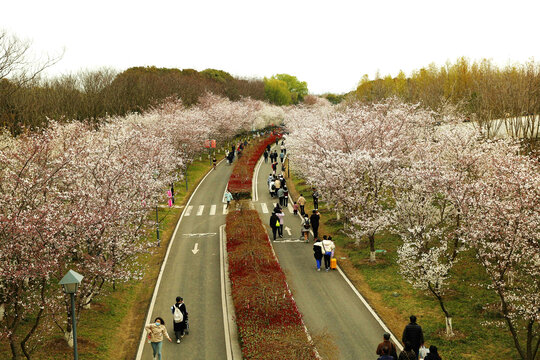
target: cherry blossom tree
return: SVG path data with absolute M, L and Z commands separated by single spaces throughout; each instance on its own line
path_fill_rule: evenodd
M 327 202 L 344 214 L 349 223 L 346 229 L 359 243 L 364 236 L 368 238 L 370 249 L 370 259 L 375 262 L 375 234 L 389 226 L 392 203 L 390 190 L 393 183 L 394 170 L 407 158 L 407 154 L 414 148 L 416 131 L 424 124 L 431 122 L 431 114 L 414 106 L 401 103 L 394 98 L 382 104 L 364 105 L 352 104 L 338 109 L 326 106 L 289 111 L 286 124 L 292 134 L 288 138 L 292 165 L 312 184 L 316 187 Z
M 464 207 L 464 214 L 466 218 L 466 237 L 476 251 L 477 258 L 484 268 L 490 281 L 489 287 L 497 293 L 501 302 L 501 311 L 513 338 L 515 346 L 522 360 L 532 360 L 537 357 L 540 341 L 540 177 L 540 168 L 537 162 L 526 156 L 518 155 L 516 151 L 498 151 L 484 154 L 483 162 L 484 172 L 478 180 L 471 185 L 471 195 Z

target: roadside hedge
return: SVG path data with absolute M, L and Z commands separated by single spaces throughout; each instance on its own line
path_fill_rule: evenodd
M 233 301 L 236 313 L 236 318 L 243 357 L 247 359 L 288 359 L 292 360 L 316 359 L 315 350 L 308 340 L 300 313 L 286 283 L 286 278 L 275 256 L 265 229 L 257 212 L 240 206 L 240 210 L 232 211 L 227 215 L 226 224 L 228 260 Z

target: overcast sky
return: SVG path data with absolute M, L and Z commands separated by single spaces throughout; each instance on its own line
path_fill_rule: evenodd
M 33 40 L 33 50 L 55 54 L 65 49 L 64 58 L 49 72 L 59 74 L 106 66 L 121 70 L 134 66 L 151 66 L 203 70 L 207 68 L 221 69 L 239 77 L 268 77 L 278 73 L 287 73 L 307 82 L 311 93 L 318 94 L 326 92 L 343 93 L 354 89 L 364 73 L 373 78 L 377 71 L 394 76 L 402 69 L 408 75 L 413 70 L 434 62 L 440 65 L 464 55 L 472 60 L 490 58 L 498 65 L 505 65 L 509 62 L 524 62 L 531 58 L 540 59 L 539 0 L 488 1 L 388 0 L 353 1 L 283 0 L 262 1 L 258 0 L 129 0 L 92 0 L 13 0 L 1 2 L 0 11 L 0 27 L 21 38 Z

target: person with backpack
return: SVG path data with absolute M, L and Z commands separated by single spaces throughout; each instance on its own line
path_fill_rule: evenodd
M 325 270 L 328 272 L 330 268 L 330 260 L 333 254 L 335 247 L 334 243 L 331 239 L 331 236 L 327 239 L 322 241 L 323 254 L 324 256 Z
M 391 341 L 390 340 L 390 334 L 388 333 L 384 333 L 383 336 L 383 342 L 381 342 L 378 346 L 376 350 L 376 354 L 379 355 L 383 355 L 383 354 L 382 350 L 384 346 L 388 347 L 389 351 L 388 355 L 392 356 L 395 360 L 397 360 L 398 356 L 397 355 L 397 350 L 395 344 Z
M 322 248 L 322 242 L 318 239 L 316 239 L 316 240 L 313 247 L 314 255 L 314 257 L 316 261 L 316 265 L 317 271 L 320 271 L 321 265 L 321 261 L 323 257 Z
M 304 214 L 303 216 L 302 225 L 302 229 L 301 229 L 305 242 L 308 242 L 310 228 L 311 226 L 309 218 L 307 214 Z
M 273 235 L 273 239 L 275 242 L 276 238 L 276 235 L 281 224 L 280 223 L 279 218 L 276 214 L 276 212 L 272 212 L 272 214 L 270 218 L 270 224 L 269 224 L 272 230 Z
M 185 331 L 187 327 L 188 315 L 185 304 L 183 302 L 183 298 L 179 296 L 176 298 L 176 302 L 171 308 L 173 316 L 173 326 L 176 338 L 176 343 L 179 344 L 184 336 Z

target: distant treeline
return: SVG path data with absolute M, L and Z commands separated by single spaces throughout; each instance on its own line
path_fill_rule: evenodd
M 192 69 L 171 69 L 151 67 L 134 67 L 119 73 L 109 69 L 81 72 L 74 75 L 66 75 L 50 79 L 44 79 L 27 82 L 22 86 L 16 82 L 5 78 L 0 80 L 0 127 L 5 127 L 13 134 L 21 133 L 25 129 L 33 130 L 44 126 L 49 119 L 64 120 L 78 119 L 96 122 L 108 115 L 124 115 L 131 112 L 141 112 L 169 97 L 181 98 L 184 104 L 188 106 L 197 103 L 200 96 L 208 92 L 226 97 L 234 101 L 246 96 L 260 101 L 265 99 L 265 82 L 261 79 L 243 79 L 235 78 L 225 71 L 209 69 L 200 72 Z
M 489 60 L 484 60 L 472 62 L 465 58 L 460 58 L 454 63 L 446 63 L 443 67 L 433 64 L 415 71 L 408 77 L 401 71 L 396 78 L 389 75 L 383 77 L 377 76 L 375 80 L 371 80 L 365 74 L 354 92 L 348 96 L 366 102 L 376 102 L 392 96 L 396 96 L 410 103 L 420 103 L 428 108 L 439 111 L 449 105 L 456 106 L 463 113 L 480 122 L 495 119 L 512 117 L 529 116 L 540 113 L 540 63 L 532 61 L 522 64 L 514 64 L 503 67 L 496 66 Z

